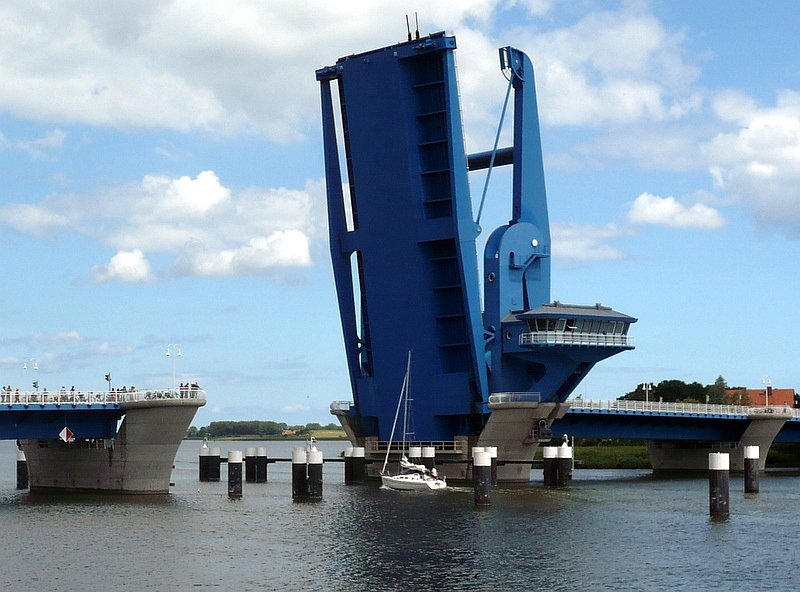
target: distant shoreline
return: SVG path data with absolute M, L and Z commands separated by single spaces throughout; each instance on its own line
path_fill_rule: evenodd
M 225 436 L 209 438 L 195 437 L 187 437 L 183 440 L 200 441 L 206 439 L 216 441 L 268 441 L 272 442 L 277 441 L 306 441 L 309 435 L 297 435 L 291 436 L 271 435 L 267 436 L 255 435 L 229 436 Z M 342 431 L 341 436 L 326 432 L 319 435 L 309 434 L 317 440 L 326 441 L 347 441 L 347 437 Z

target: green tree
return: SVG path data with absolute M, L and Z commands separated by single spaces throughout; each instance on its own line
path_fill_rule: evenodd
M 720 374 L 713 384 L 706 386 L 706 393 L 707 399 L 710 404 L 724 404 L 727 402 L 726 391 L 729 387 L 725 379 Z

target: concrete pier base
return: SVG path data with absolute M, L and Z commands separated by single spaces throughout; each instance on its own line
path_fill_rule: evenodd
M 97 491 L 132 494 L 163 494 L 169 492 L 170 478 L 176 453 L 197 410 L 206 401 L 195 399 L 170 399 L 150 401 L 138 401 L 127 404 L 125 416 L 114 439 L 77 440 L 73 442 L 64 442 L 58 439 L 46 440 L 21 440 L 21 447 L 27 458 L 31 490 Z

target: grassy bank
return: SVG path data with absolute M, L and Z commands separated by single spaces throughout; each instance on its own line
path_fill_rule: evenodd
M 301 434 L 289 436 L 249 434 L 250 435 L 224 436 L 209 438 L 210 440 L 221 441 L 304 441 L 308 439 L 308 434 Z M 317 440 L 347 440 L 344 430 L 322 430 L 314 430 L 309 433 Z M 186 438 L 186 439 L 203 440 L 202 437 Z
M 594 469 L 647 469 L 651 468 L 646 447 L 642 445 L 615 445 L 611 444 L 598 446 L 575 446 L 574 457 L 579 468 Z M 535 459 L 542 461 L 542 447 L 538 448 Z
M 646 447 L 642 445 L 626 445 L 605 444 L 601 445 L 585 446 L 576 445 L 574 453 L 574 457 L 579 468 L 596 469 L 647 469 L 651 468 Z M 767 460 L 767 468 L 793 468 L 800 467 L 800 445 L 794 444 L 776 444 L 771 447 Z M 541 461 L 542 455 L 542 446 L 537 451 L 536 459 Z

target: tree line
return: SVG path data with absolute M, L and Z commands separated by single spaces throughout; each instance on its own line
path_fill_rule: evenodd
M 720 375 L 712 384 L 704 385 L 698 382 L 687 383 L 680 380 L 665 380 L 655 384 L 650 384 L 649 393 L 645 390 L 647 383 L 637 385 L 635 389 L 618 398 L 618 400 L 651 401 L 718 404 L 727 405 L 747 405 L 751 403 L 745 387 L 730 387 L 724 377 Z
M 256 436 L 260 437 L 273 436 L 281 436 L 288 430 L 294 435 L 305 435 L 318 430 L 338 430 L 342 428 L 337 424 L 331 423 L 324 426 L 314 422 L 303 425 L 290 425 L 282 422 L 268 421 L 215 421 L 206 426 L 199 427 L 191 426 L 187 431 L 187 438 L 206 438 L 213 439 L 229 437 Z

